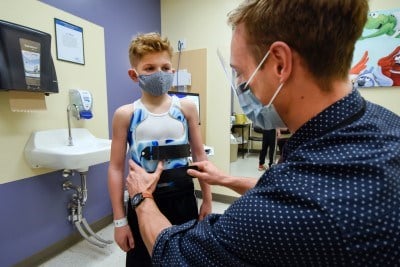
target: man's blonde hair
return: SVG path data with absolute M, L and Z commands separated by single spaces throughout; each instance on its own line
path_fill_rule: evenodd
M 331 81 L 335 79 L 342 79 L 347 78 L 352 60 L 355 43 L 361 35 L 367 19 L 368 9 L 368 0 L 247 0 L 229 14 L 228 22 L 233 28 L 237 25 L 243 23 L 247 33 L 247 41 L 256 60 L 259 62 L 274 41 L 283 41 L 300 54 L 309 70 L 321 86 L 328 89 Z
M 161 52 L 166 51 L 171 59 L 173 54 L 173 49 L 168 39 L 166 38 L 162 38 L 159 33 L 154 32 L 143 34 L 138 34 L 131 42 L 129 48 L 129 58 L 131 66 L 136 66 L 141 59 L 146 55 L 150 53 Z

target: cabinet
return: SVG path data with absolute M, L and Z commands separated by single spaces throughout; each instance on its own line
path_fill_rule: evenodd
M 201 122 L 200 126 L 202 138 L 204 143 L 207 144 L 206 135 L 206 130 L 207 90 L 207 49 L 198 49 L 194 50 L 190 50 L 182 51 L 179 58 L 179 52 L 175 52 L 172 58 L 173 67 L 177 70 L 178 65 L 178 61 L 180 58 L 179 69 L 185 69 L 191 73 L 191 86 L 188 87 L 188 92 L 199 93 L 200 99 L 200 114 Z

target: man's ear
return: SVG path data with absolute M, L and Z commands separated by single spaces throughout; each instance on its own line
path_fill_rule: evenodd
M 279 76 L 280 82 L 281 83 L 285 82 L 290 76 L 292 71 L 292 63 L 293 57 L 291 48 L 285 43 L 280 41 L 276 41 L 278 42 L 275 42 L 271 45 L 270 50 L 271 56 L 275 57 L 276 62 L 274 71 L 277 76 Z
M 128 72 L 129 77 L 135 82 L 138 82 L 138 76 L 137 72 L 133 69 L 129 69 Z

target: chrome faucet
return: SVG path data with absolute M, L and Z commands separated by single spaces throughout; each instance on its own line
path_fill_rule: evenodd
M 69 104 L 67 107 L 67 113 L 68 131 L 68 146 L 73 146 L 73 142 L 72 138 L 71 129 L 70 115 L 72 107 L 75 111 L 75 115 L 79 121 L 80 117 L 79 119 L 79 109 L 77 105 L 73 104 Z

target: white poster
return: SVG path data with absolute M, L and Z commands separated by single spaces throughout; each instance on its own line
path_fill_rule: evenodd
M 57 51 L 57 59 L 71 62 L 80 64 L 84 64 L 84 57 L 83 34 L 83 29 L 80 27 L 55 18 L 56 43 Z

